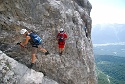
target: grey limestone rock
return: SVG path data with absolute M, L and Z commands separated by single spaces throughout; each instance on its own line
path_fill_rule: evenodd
M 7 56 L 6 54 L 2 53 L 2 51 L 0 51 L 0 84 L 50 84 L 49 82 L 51 82 L 51 84 L 58 84 L 58 83 L 53 80 L 50 79 L 45 77 L 43 74 L 44 73 L 37 72 L 31 69 L 30 69 L 24 65 L 19 63 L 13 59 Z
M 51 55 L 45 56 L 44 53 L 38 52 L 34 70 L 38 71 L 42 71 L 46 76 L 47 77 L 56 81 L 60 84 L 95 84 L 97 83 L 95 71 L 95 65 L 94 60 L 93 49 L 91 39 L 91 27 L 92 21 L 90 15 L 89 17 L 90 13 L 92 7 L 88 0 L 1 0 L 0 3 L 0 50 L 1 50 L 9 56 L 21 63 L 26 65 L 30 63 L 31 61 L 31 48 L 30 44 L 27 45 L 28 49 L 23 49 L 16 45 L 16 43 L 22 41 L 23 37 L 19 34 L 19 32 L 22 28 L 26 28 L 27 30 L 36 32 L 43 40 L 43 44 L 42 42 L 43 47 L 49 51 Z M 60 28 L 63 28 L 68 35 L 68 39 L 66 41 L 65 51 L 62 56 L 58 56 L 58 44 L 56 38 L 57 33 Z M 87 28 L 89 32 L 88 35 L 88 39 L 86 36 L 84 28 L 86 23 L 87 21 Z M 84 19 L 84 15 L 87 17 L 85 21 Z M 43 80 L 46 82 L 46 79 Z

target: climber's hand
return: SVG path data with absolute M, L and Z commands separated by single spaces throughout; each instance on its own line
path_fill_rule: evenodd
M 20 47 L 24 48 L 28 48 L 26 47 L 20 44 L 22 43 L 20 42 L 19 42 L 16 44 L 21 46 Z
M 17 45 L 20 45 L 21 43 L 22 42 L 18 42 Z

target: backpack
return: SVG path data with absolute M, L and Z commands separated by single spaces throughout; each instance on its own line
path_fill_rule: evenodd
M 64 44 L 65 42 L 65 40 L 64 33 L 59 33 L 58 37 L 59 39 L 58 38 L 59 44 Z
M 35 45 L 38 45 L 42 43 L 42 39 L 36 34 L 35 33 L 31 33 L 28 35 L 32 38 L 31 39 Z

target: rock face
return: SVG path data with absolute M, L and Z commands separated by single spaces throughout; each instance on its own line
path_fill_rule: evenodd
M 91 39 L 91 26 L 92 20 L 91 22 L 90 12 L 92 7 L 88 0 L 1 0 L 0 3 L 0 50 L 1 50 L 9 56 L 21 63 L 26 65 L 30 63 L 31 61 L 31 47 L 28 43 L 28 48 L 26 49 L 20 48 L 20 47 L 16 45 L 16 43 L 22 41 L 24 37 L 21 37 L 19 33 L 20 29 L 25 28 L 30 31 L 34 31 L 35 32 L 41 36 L 43 40 L 43 47 L 47 49 L 50 53 L 50 55 L 46 56 L 42 53 L 40 51 L 37 55 L 37 58 L 36 63 L 34 67 L 34 70 L 38 71 L 42 71 L 47 77 L 56 81 L 60 84 L 95 84 L 97 83 L 96 79 L 95 70 L 93 51 Z M 65 51 L 62 56 L 58 56 L 58 45 L 56 40 L 56 36 L 60 28 L 64 28 L 65 32 L 68 34 L 68 38 L 66 42 Z M 84 29 L 85 25 L 87 27 L 88 33 L 88 39 L 86 36 Z M 46 82 L 49 79 L 45 79 Z M 80 3 L 83 2 L 82 4 Z M 48 84 L 50 83 L 45 83 Z
M 30 69 L 23 65 L 19 63 L 13 59 L 9 57 L 5 54 L 0 51 L 0 84 L 58 84 L 58 83 L 50 79 L 46 78 L 43 74 L 44 73 L 37 72 L 31 69 Z M 50 82 L 52 83 L 49 83 Z

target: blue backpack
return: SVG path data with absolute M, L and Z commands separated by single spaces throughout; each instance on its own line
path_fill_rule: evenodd
M 35 45 L 38 45 L 42 43 L 42 39 L 36 34 L 34 33 L 30 33 L 29 36 L 30 36 L 32 40 Z

